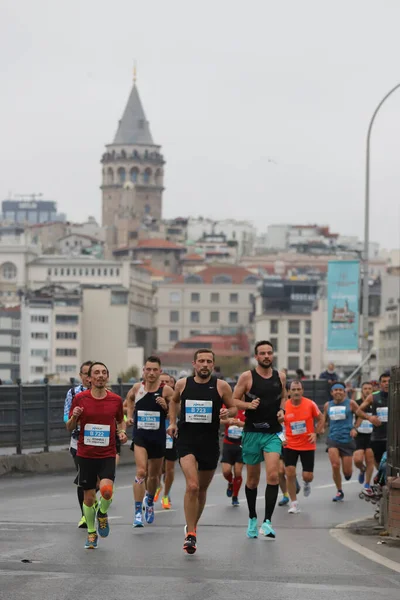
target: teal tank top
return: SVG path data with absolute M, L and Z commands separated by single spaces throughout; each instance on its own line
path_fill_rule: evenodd
M 350 432 L 353 427 L 353 413 L 350 408 L 350 401 L 347 397 L 342 403 L 336 404 L 332 399 L 329 403 L 328 411 L 329 421 L 329 439 L 330 439 L 338 443 L 350 443 L 352 440 Z

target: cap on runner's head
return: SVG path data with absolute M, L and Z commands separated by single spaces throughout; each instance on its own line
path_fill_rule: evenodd
M 345 389 L 345 385 L 344 384 L 340 382 L 336 382 L 333 386 L 332 384 L 331 390 L 340 389 Z

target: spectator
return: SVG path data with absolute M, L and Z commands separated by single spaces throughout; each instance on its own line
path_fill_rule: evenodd
M 327 369 L 320 374 L 319 379 L 327 380 L 330 384 L 332 384 L 337 381 L 339 380 L 339 378 L 335 371 L 335 367 L 334 363 L 329 363 Z
M 215 366 L 214 369 L 213 375 L 218 379 L 224 380 L 224 377 L 222 373 L 221 372 L 221 368 L 219 366 Z
M 296 376 L 299 381 L 305 380 L 306 378 L 305 374 L 303 370 L 299 368 L 299 369 L 296 370 Z

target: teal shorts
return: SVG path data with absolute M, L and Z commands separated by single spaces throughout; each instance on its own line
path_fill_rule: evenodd
M 280 455 L 282 451 L 282 442 L 276 433 L 271 434 L 254 432 L 243 432 L 242 441 L 242 449 L 243 461 L 245 464 L 254 465 L 258 464 L 264 460 L 264 452 L 268 453 L 275 452 Z

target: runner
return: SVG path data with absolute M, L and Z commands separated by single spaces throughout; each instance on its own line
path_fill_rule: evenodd
M 160 381 L 161 369 L 160 359 L 156 356 L 150 356 L 146 361 L 143 372 L 144 385 L 140 382 L 136 383 L 127 397 L 127 425 L 133 424 L 133 442 L 136 467 L 136 474 L 133 487 L 135 505 L 133 527 L 144 527 L 142 510 L 146 489 L 145 482 L 146 478 L 148 491 L 145 504 L 145 519 L 148 524 L 154 523 L 154 497 L 158 485 L 165 449 L 166 430 L 165 425 L 166 416 L 173 391 L 168 385 L 161 385 Z
M 355 438 L 356 450 L 353 456 L 354 464 L 360 471 L 358 479 L 360 484 L 364 484 L 364 493 L 367 495 L 373 495 L 370 483 L 372 478 L 374 467 L 374 455 L 371 446 L 371 436 L 373 429 L 372 423 L 368 420 L 364 420 L 358 416 L 355 426 L 357 430 L 357 434 Z M 371 396 L 373 388 L 371 383 L 365 381 L 361 388 L 361 398 L 356 401 L 359 407 Z M 372 415 L 370 404 L 364 410 L 367 414 Z
M 162 488 L 161 479 L 164 473 L 165 465 L 165 458 L 161 466 L 156 492 L 154 496 L 154 504 L 158 501 Z M 160 386 L 169 385 L 171 380 L 170 376 L 166 373 L 162 372 L 160 376 Z M 148 493 L 147 488 L 147 480 L 146 483 L 146 491 L 144 501 L 144 507 L 147 502 Z M 166 449 L 168 443 L 169 445 L 169 440 L 170 436 L 166 436 Z M 169 420 L 166 420 L 166 429 L 169 424 Z M 171 508 L 171 506 L 166 506 L 166 508 Z M 172 388 L 173 390 L 173 386 L 169 386 Z M 165 503 L 169 505 L 169 502 Z
M 358 410 L 357 415 L 369 421 L 374 426 L 371 435 L 371 447 L 374 454 L 375 462 L 375 466 L 378 468 L 383 455 L 387 448 L 387 434 L 388 412 L 388 403 L 389 393 L 390 375 L 386 372 L 379 377 L 380 390 L 369 396 L 362 404 Z M 369 415 L 364 412 L 370 406 L 372 414 Z
M 239 493 L 242 482 L 243 461 L 241 444 L 243 429 L 245 422 L 245 415 L 244 411 L 240 410 L 236 418 L 221 419 L 221 424 L 225 425 L 225 430 L 221 462 L 222 466 L 222 473 L 228 484 L 226 492 L 227 497 L 232 499 L 232 506 L 239 506 Z
M 86 361 L 81 365 L 79 375 L 82 383 L 77 386 L 70 388 L 67 393 L 64 405 L 64 422 L 67 423 L 72 402 L 74 398 L 77 394 L 86 390 L 90 386 L 88 375 L 89 368 L 93 361 Z M 77 448 L 79 435 L 79 427 L 72 431 L 70 442 L 70 453 L 73 458 L 76 470 L 78 470 Z M 81 518 L 78 524 L 78 527 L 87 529 L 86 519 L 83 513 L 84 489 L 77 485 L 77 492 L 78 500 L 81 511 Z
M 220 452 L 219 443 L 219 435 L 220 419 L 225 419 L 236 416 L 237 411 L 232 398 L 232 391 L 228 383 L 212 375 L 215 362 L 215 354 L 209 349 L 200 349 L 195 352 L 193 363 L 195 375 L 180 379 L 176 384 L 173 401 L 170 406 L 170 425 L 167 432 L 172 438 L 178 433 L 177 447 L 180 464 L 186 480 L 186 488 L 184 500 L 184 509 L 186 521 L 183 550 L 188 554 L 195 554 L 197 547 L 197 526 L 206 502 L 207 490 L 213 478 L 218 462 Z M 181 408 L 179 426 L 177 430 L 177 418 L 178 404 Z M 223 403 L 227 407 L 222 409 Z
M 175 476 L 175 465 L 178 458 L 176 443 L 177 442 L 176 437 L 172 437 L 167 434 L 166 437 L 166 444 L 163 468 L 164 494 L 161 500 L 162 508 L 166 510 L 171 509 L 171 503 L 170 492 Z M 176 382 L 174 378 L 170 376 L 170 386 L 174 391 Z M 169 419 L 166 423 L 166 428 L 169 428 Z
M 285 419 L 286 441 L 283 449 L 287 482 L 291 505 L 288 512 L 294 514 L 301 512 L 297 502 L 296 481 L 296 467 L 299 456 L 302 464 L 303 488 L 304 497 L 308 497 L 311 492 L 311 484 L 313 477 L 317 434 L 321 433 L 324 427 L 324 417 L 315 402 L 303 396 L 304 390 L 301 381 L 293 381 L 290 386 L 290 399 L 287 400 L 285 408 Z M 316 419 L 317 426 L 313 427 Z
M 109 376 L 109 372 L 106 366 L 100 362 L 94 362 L 89 366 L 88 376 L 91 388 L 78 394 L 73 399 L 66 427 L 69 431 L 73 431 L 79 423 L 80 429 L 77 452 L 78 462 L 78 485 L 82 487 L 84 491 L 83 513 L 86 519 L 88 534 L 85 548 L 90 549 L 96 548 L 98 539 L 95 523 L 96 515 L 96 485 L 99 478 L 101 498 L 97 512 L 98 530 L 100 537 L 108 537 L 110 529 L 107 512 L 112 501 L 115 475 L 116 449 L 116 431 L 122 443 L 127 442 L 126 431 L 126 426 L 123 413 L 123 402 L 121 397 L 106 389 Z
M 256 509 L 257 489 L 260 479 L 260 463 L 265 460 L 266 469 L 265 512 L 264 521 L 260 529 L 260 533 L 269 539 L 275 539 L 276 534 L 270 523 L 277 499 L 279 486 L 279 462 L 282 449 L 282 428 L 281 424 L 284 420 L 284 408 L 287 395 L 285 374 L 273 369 L 273 346 L 268 340 L 256 342 L 255 349 L 255 358 L 258 364 L 256 368 L 245 372 L 240 377 L 234 391 L 235 402 L 238 409 L 246 411 L 246 419 L 242 441 L 243 460 L 247 467 L 247 478 L 245 490 L 249 513 L 249 520 L 247 534 L 248 538 L 258 538 L 257 514 Z M 245 395 L 245 401 L 240 400 Z
M 353 453 L 356 447 L 353 438 L 358 434 L 353 425 L 353 419 L 358 410 L 358 406 L 355 401 L 346 398 L 346 389 L 343 383 L 336 382 L 331 389 L 332 400 L 325 403 L 324 410 L 324 418 L 326 423 L 329 417 L 329 430 L 327 442 L 327 450 L 331 464 L 333 480 L 337 488 L 337 494 L 331 499 L 335 502 L 342 501 L 344 498 L 340 468 L 341 464 L 344 477 L 347 481 L 351 479 L 352 471 Z

